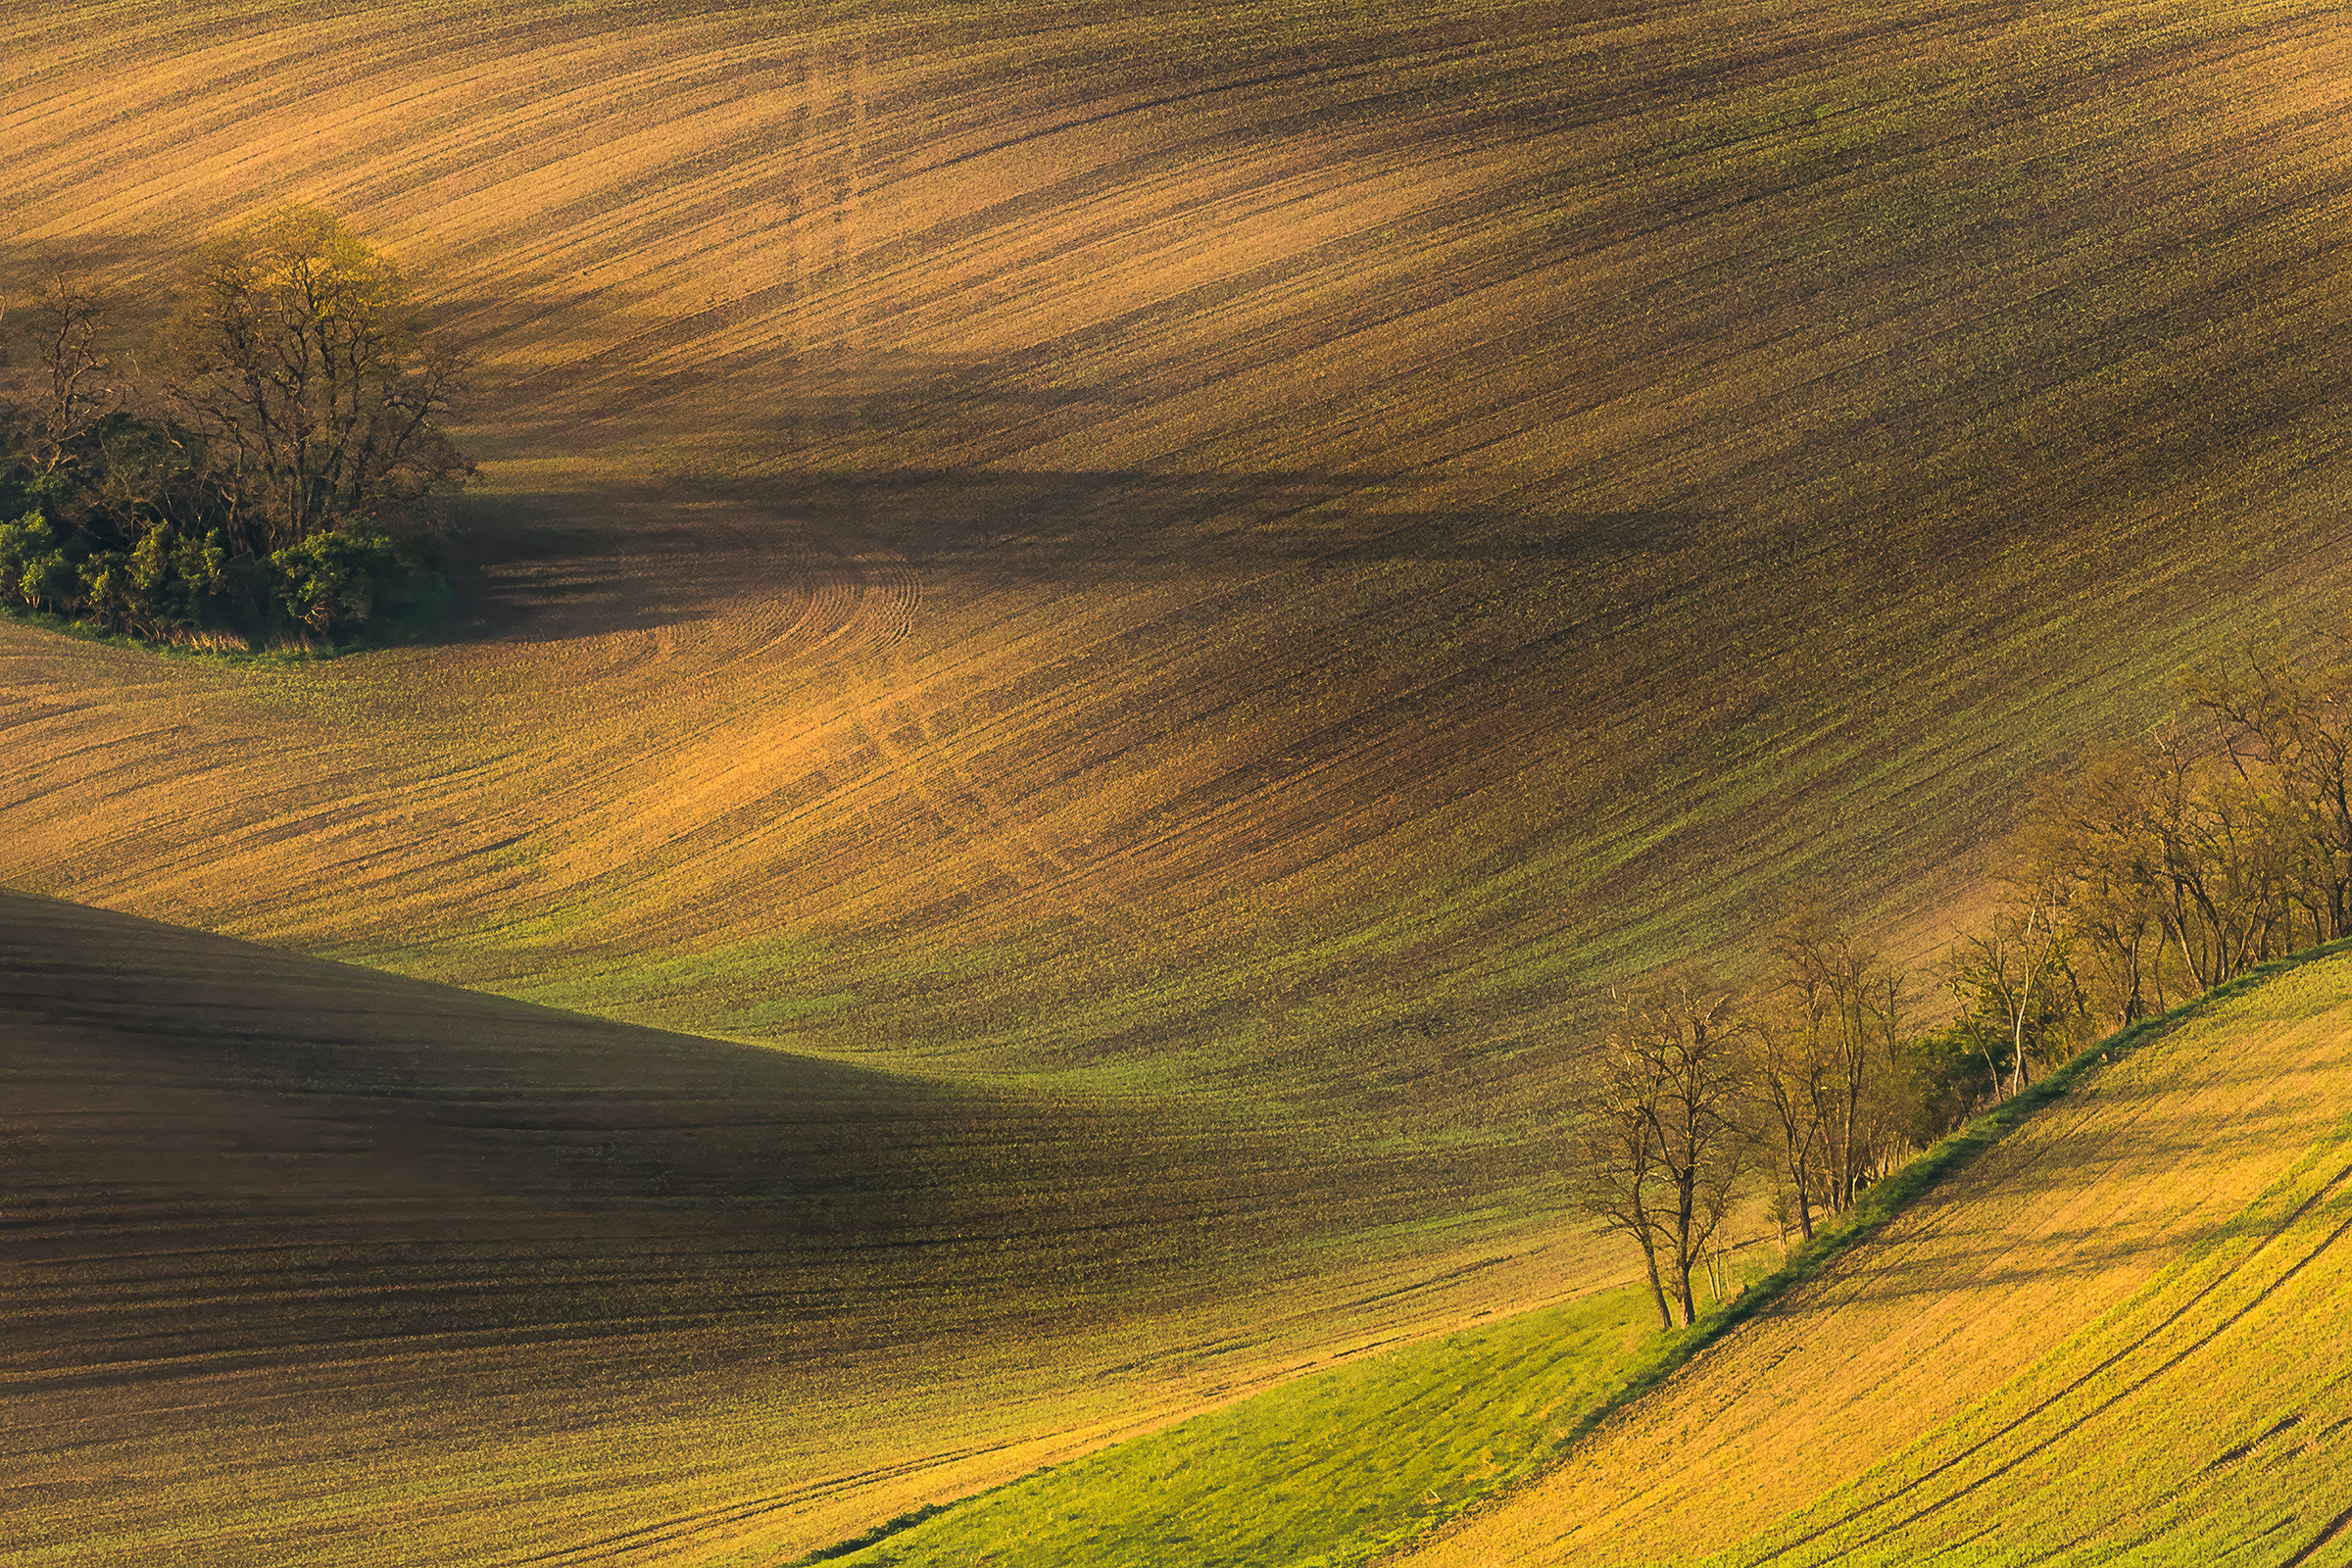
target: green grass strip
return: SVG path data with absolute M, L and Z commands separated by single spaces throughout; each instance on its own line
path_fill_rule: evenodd
M 2095 1043 L 2010 1101 L 1984 1111 L 1866 1191 L 1851 1210 L 1821 1228 L 1781 1265 L 1733 1298 L 1704 1312 L 1692 1327 L 1664 1338 L 1611 1397 L 1590 1410 L 1559 1446 L 1562 1455 L 1601 1423 L 1658 1386 L 1702 1351 L 1864 1243 L 1905 1206 L 2002 1140 L 2041 1107 L 2063 1097 L 2091 1068 L 2143 1048 L 2208 1006 L 2248 993 L 2275 975 L 2309 962 L 2352 951 L 2350 938 L 2268 962 L 2151 1018 L 2134 1023 Z
M 2064 1095 L 2091 1068 L 2148 1045 L 2205 1007 L 2247 992 L 2280 971 L 2352 949 L 2349 940 L 2279 959 L 2095 1043 L 2013 1100 L 1985 1110 L 1880 1182 L 1781 1264 L 1684 1330 L 1658 1336 L 1645 1291 L 1627 1287 L 1516 1316 L 1287 1384 L 1181 1424 L 1009 1482 L 949 1505 L 931 1504 L 799 1560 L 854 1568 L 936 1568 L 1017 1560 L 1027 1568 L 1068 1568 L 1146 1560 L 1181 1560 L 1195 1568 L 1280 1562 L 1295 1568 L 1342 1568 L 1399 1550 L 1463 1514 L 1540 1480 L 1600 1424 L 1663 1383 L 1697 1354 L 1862 1244 L 1910 1203 Z
M 999 1562 L 1037 1568 L 1161 1562 L 1196 1568 L 1342 1568 L 1403 1544 L 1484 1494 L 1550 1463 L 1553 1438 L 1592 1399 L 1602 1397 L 1653 1331 L 1647 1296 L 1635 1288 L 1616 1288 L 1301 1377 L 1161 1430 L 1037 1472 L 944 1509 L 922 1510 L 800 1561 L 855 1568 L 961 1568 Z

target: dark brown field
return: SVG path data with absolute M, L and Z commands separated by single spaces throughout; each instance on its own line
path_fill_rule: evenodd
M 0 1102 L 8 1106 L 0 1362 L 12 1562 L 711 1560 L 823 1544 L 905 1508 L 1051 1462 L 1302 1368 L 1593 1284 L 1592 1263 L 1519 1200 L 1525 1177 L 1485 1151 L 1409 1157 L 1214 1107 L 947 1082 L 624 1026 L 306 958 L 111 913 L 0 895 Z

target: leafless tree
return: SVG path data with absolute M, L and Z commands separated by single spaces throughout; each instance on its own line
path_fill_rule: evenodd
M 1662 1324 L 1673 1327 L 1666 1291 L 1671 1287 L 1686 1327 L 1697 1316 L 1691 1274 L 1701 1264 L 1728 1212 L 1742 1166 L 1743 1144 L 1734 1113 L 1739 1081 L 1738 1023 L 1731 995 L 1693 975 L 1678 972 L 1631 993 L 1596 1054 L 1579 1106 L 1574 1137 L 1574 1189 L 1582 1206 L 1604 1224 L 1632 1236 L 1641 1249 Z
M 241 550 L 259 554 L 283 548 L 343 520 L 365 518 L 384 525 L 413 518 L 421 503 L 456 486 L 472 470 L 443 431 L 466 371 L 464 357 L 428 329 L 409 279 L 323 212 L 288 206 L 199 251 L 166 336 L 177 412 L 207 442 L 231 506 L 230 532 Z
M 1656 1130 L 1658 1085 L 1637 1054 L 1620 1051 L 1612 1037 L 1590 1064 L 1588 1080 L 1572 1110 L 1569 1149 L 1570 1191 L 1577 1208 L 1635 1242 L 1643 1261 L 1648 1289 L 1664 1329 L 1674 1327 L 1659 1264 L 1664 1200 Z
M 2108 1011 L 2123 1025 L 2164 1010 L 2172 925 L 2162 913 L 2160 851 L 2146 827 L 2150 782 L 2157 769 L 2151 753 L 2142 746 L 2111 746 L 2093 752 L 2079 772 L 2044 779 L 2035 789 L 2016 841 L 2023 883 L 2048 889 L 2059 906 L 2066 930 L 2086 956 L 2086 966 L 2103 984 Z
M 2352 667 L 2341 661 L 2299 668 L 2273 651 L 2251 647 L 2238 666 L 2222 663 L 2183 680 L 2183 694 L 2217 725 L 2228 760 L 2239 780 L 2274 803 L 2293 897 L 2312 917 L 2315 941 L 2326 942 L 2352 935 Z
M 1752 1022 L 1742 1078 L 1742 1113 L 1756 1150 L 1767 1159 L 1779 1188 L 1805 1240 L 1814 1237 L 1813 1206 L 1822 1181 L 1825 1141 L 1836 1074 L 1818 1030 L 1768 1002 Z
M 2071 978 L 2065 967 L 2067 929 L 2047 888 L 2034 886 L 2015 900 L 1995 908 L 1985 926 L 1961 938 L 1954 964 L 1955 989 L 1997 1028 L 2007 1048 L 2007 1060 L 1995 1060 L 1988 1035 L 1979 1034 L 1988 1078 L 1997 1098 L 2014 1098 L 2031 1083 L 2030 1059 L 2042 1047 L 2051 1019 L 2071 1016 L 2075 1009 Z
M 129 387 L 102 343 L 112 313 L 112 301 L 102 289 L 73 272 L 60 270 L 24 306 L 0 309 L 0 318 L 17 316 L 30 344 L 35 366 L 24 390 L 24 445 L 27 464 L 35 475 L 48 475 L 76 463 L 103 421 L 128 405 Z
M 1794 898 L 1772 927 L 1769 940 L 1776 979 L 1767 1006 L 1789 1050 L 1819 1064 L 1805 1079 L 1810 1114 L 1819 1128 L 1817 1163 L 1825 1200 L 1836 1212 L 1849 1208 L 1865 1178 L 1881 1164 L 1893 1129 L 1889 1090 L 1896 1073 L 1895 1052 L 1900 1032 L 1902 976 L 1834 912 L 1826 897 L 1816 890 Z

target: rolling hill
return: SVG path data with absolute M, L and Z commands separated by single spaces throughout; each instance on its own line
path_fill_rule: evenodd
M 934 1497 L 954 1495 L 1227 1399 L 1267 1380 L 1603 1282 L 1592 1250 L 1521 1202 L 1510 1162 L 1468 1145 L 1444 1162 L 1219 1112 L 953 1083 L 613 1024 L 22 895 L 0 895 L 1 1406 L 11 1454 L 3 1519 L 11 1562 L 522 1561 L 786 1559 Z
M 283 1108 L 315 1034 L 369 1115 L 415 1094 L 428 1169 L 504 1141 L 378 1070 L 430 1036 L 435 1073 L 525 1126 L 581 1094 L 604 1121 L 522 1140 L 515 1186 L 666 1234 L 672 1103 L 726 1102 L 687 1170 L 694 1255 L 666 1276 L 575 1224 L 523 1271 L 512 1318 L 471 1316 L 437 1349 L 398 1289 L 363 1310 L 366 1252 L 322 1254 L 337 1284 L 219 1417 L 293 1433 L 335 1385 L 288 1375 L 346 1307 L 383 1343 L 389 1418 L 317 1415 L 337 1434 L 260 1481 L 177 1469 L 150 1407 L 17 1388 L 6 1419 L 64 1432 L 45 1488 L 60 1532 L 149 1529 L 156 1497 L 209 1497 L 175 1552 L 395 1511 L 426 1543 L 486 1508 L 549 1551 L 796 1550 L 1361 1344 L 1590 1289 L 1617 1267 L 1555 1219 L 1553 1114 L 1589 999 L 1662 958 L 1740 949 L 1759 897 L 1822 878 L 1912 955 L 1949 934 L 2023 776 L 2161 712 L 2170 674 L 2251 634 L 2306 637 L 2343 592 L 2350 30 L 2320 4 L 1184 6 L 128 3 L 24 6 L 0 20 L 0 270 L 14 285 L 65 255 L 125 291 L 124 333 L 190 239 L 288 198 L 325 205 L 411 268 L 479 354 L 461 613 L 422 645 L 329 662 L 164 659 L 0 622 L 0 886 L 275 947 L 274 956 L 9 899 L 18 1067 L 85 1129 L 167 1039 L 212 1039 L 188 988 L 220 971 L 261 1057 L 171 1136 L 244 1117 L 311 1153 L 253 1174 L 240 1153 L 157 1189 L 159 1250 L 90 1139 L 11 1146 L 62 1217 L 40 1245 L 156 1314 L 114 1326 L 47 1284 L 59 1348 L 28 1377 L 186 1333 L 150 1387 L 178 1401 L 272 1285 L 269 1233 L 328 1199 L 397 1228 L 408 1167 L 360 1156 L 323 1196 L 293 1174 L 341 1146 Z M 799 1246 L 793 1181 L 818 1182 L 865 1116 L 881 1203 L 824 1268 L 849 1297 L 814 1364 L 728 1386 L 713 1371 L 787 1304 L 745 1250 Z M 683 1337 L 576 1434 L 534 1432 L 522 1406 L 608 1362 L 576 1266 Z M 486 1270 L 524 1222 L 482 1181 L 416 1197 L 464 1254 L 420 1269 Z M 73 1019 L 37 976 L 64 963 L 76 996 L 114 991 L 52 928 L 115 954 L 138 1018 Z M 573 1348 L 523 1371 L 481 1339 L 544 1317 Z M 437 1430 L 432 1366 L 492 1391 L 475 1428 Z M 1494 1257 L 1489 1269 L 1396 1321 L 1382 1295 Z M 1175 1371 L 1152 1357 L 1266 1321 L 1290 1325 Z M 1023 1217 L 1004 1257 L 963 1248 L 999 1200 Z M 1204 1214 L 1217 1241 L 1180 1249 L 1166 1223 Z M 163 1260 L 220 1226 L 220 1257 Z M 826 1107 L 780 1133 L 769 1106 Z
M 1099 1062 L 1181 1084 L 1215 1066 L 1317 1094 L 1539 1038 L 1576 991 L 1738 931 L 1754 893 L 1834 876 L 1909 937 L 1934 938 L 2021 773 L 2157 710 L 2180 662 L 2332 605 L 2342 474 L 2343 29 L 2319 6 L 1922 9 L 1559 8 L 777 11 L 570 7 L 31 8 L 7 24 L 13 227 L 22 240 L 152 279 L 187 235 L 288 196 L 327 204 L 420 271 L 482 349 L 475 550 L 487 586 L 437 644 L 313 670 L 160 662 L 11 631 L 7 880 L 22 887 L 658 1023 L 994 1068 Z
M 2105 1561 L 2278 1564 L 2341 1559 L 2341 1431 L 2352 1423 L 2340 1356 L 2351 1211 L 2343 1090 L 2352 1057 L 2352 960 L 2340 953 L 2275 971 L 2095 1049 L 2063 1074 L 1938 1151 L 1871 1203 L 1880 1215 L 1781 1271 L 1663 1359 L 1639 1288 L 1605 1292 L 1312 1377 L 992 1492 L 840 1557 L 846 1568 L 922 1568 L 1011 1560 L 1038 1568 L 1173 1559 L 1214 1568 L 1265 1563 L 1703 1564 Z
M 2298 1564 L 2347 1560 L 2339 1434 L 2352 1420 L 2343 1368 L 2342 1298 L 2352 1279 L 2352 1160 L 2343 1106 L 2352 1057 L 2352 963 L 2340 955 L 2269 978 L 2108 1062 L 1856 1250 L 1703 1352 L 1668 1384 L 1612 1417 L 1550 1477 L 1396 1560 L 1416 1563 L 1900 1563 L 1927 1560 Z

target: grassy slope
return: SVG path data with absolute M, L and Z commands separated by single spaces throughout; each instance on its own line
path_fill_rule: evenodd
M 1315 1364 L 1579 1288 L 1580 1254 L 1497 1210 L 1499 1183 L 1466 1157 L 1447 1174 L 1360 1148 L 1304 1147 L 1241 1119 L 942 1083 L 611 1024 L 18 895 L 0 895 L 1 1419 L 11 1463 L 0 1522 L 11 1562 L 509 1561 L 536 1550 L 683 1561 L 796 1555 L 923 1500 L 1001 1481 Z
M 1035 1476 L 833 1559 L 848 1568 L 1020 1562 L 1030 1568 L 1180 1559 L 1194 1568 L 1239 1568 L 1267 1563 L 1337 1565 L 1364 1561 L 1460 1508 L 1467 1498 L 1533 1474 L 1581 1416 L 1593 1409 L 1655 1340 L 1654 1309 L 1640 1289 L 1619 1289 L 1378 1355 L 1355 1367 L 1315 1375 Z
M 912 1565 L 993 1561 L 1083 1565 L 1136 1560 L 1180 1549 L 1191 1563 L 1350 1563 L 1378 1557 L 1471 1507 L 1466 1558 L 1528 1545 L 1494 1534 L 1524 1498 L 1496 1510 L 1494 1494 L 1519 1489 L 1595 1428 L 1642 1420 L 1629 1405 L 1830 1271 L 1850 1271 L 1918 1200 L 2121 1057 L 2186 1026 L 2159 1076 L 2176 1076 L 2196 1052 L 2228 1051 L 2248 1015 L 2215 1011 L 2262 985 L 2287 990 L 2258 1016 L 2327 1013 L 2315 1027 L 2339 1034 L 2352 985 L 2341 972 L 2279 982 L 2280 963 L 2105 1043 L 1930 1152 L 1777 1271 L 1761 1258 L 1735 1264 L 1733 1277 L 1759 1286 L 1708 1314 L 1697 1333 L 1656 1337 L 1638 1290 L 1609 1293 L 1367 1360 L 1068 1464 L 909 1526 L 843 1561 Z M 2161 1272 L 1963 1420 L 1923 1436 L 1899 1402 L 1868 1412 L 1913 1446 L 1852 1483 L 1814 1473 L 1824 1497 L 1711 1563 L 1910 1561 L 1959 1546 L 1967 1560 L 2014 1561 L 2062 1539 L 2103 1561 L 2121 1538 L 2156 1561 L 2217 1561 L 2253 1543 L 2270 1561 L 2336 1521 L 2304 1505 L 2331 1494 L 2335 1470 L 2323 1446 L 2352 1415 L 2334 1416 L 2340 1285 L 2327 1250 L 2346 1222 L 2347 1122 L 2336 1123 L 2244 1210 L 2198 1236 L 2165 1238 L 2142 1263 Z M 1736 1437 L 1710 1463 L 1704 1490 L 1665 1504 L 1675 1515 L 1712 1512 L 1756 1481 L 1758 1467 Z M 2180 1436 L 2245 1427 L 2250 1411 L 2276 1422 L 2213 1459 Z M 2258 1366 L 2215 1389 L 2214 1358 L 2237 1372 L 2252 1341 L 2266 1347 Z M 2294 1452 L 2239 1468 L 2249 1452 L 2295 1431 Z M 1594 1505 L 1548 1486 L 1536 1506 Z M 2046 1153 L 2010 1170 L 2008 1181 L 2034 1184 Z M 1688 1519 L 1673 1558 L 1693 1554 Z M 1559 1542 L 1571 1561 L 1593 1544 Z M 1950 1313 L 1949 1300 L 1908 1310 Z
M 2344 1097 L 2352 1072 L 2352 958 L 2309 962 L 2220 1002 L 2089 1072 L 2074 1088 L 1855 1250 L 1708 1349 L 1653 1394 L 1615 1415 L 1553 1475 L 1402 1558 L 1417 1563 L 1902 1562 L 1950 1551 L 1961 1561 L 2014 1561 L 2055 1549 L 2067 1560 L 2281 1562 L 2332 1533 L 2340 1489 L 2328 1435 L 2352 1420 L 2340 1368 L 2347 1215 Z
M 1331 1250 L 1448 1261 L 1511 1251 L 1546 1197 L 1554 1030 L 1592 985 L 1734 931 L 1751 897 L 1804 873 L 1835 876 L 1924 938 L 2019 771 L 2147 713 L 2179 661 L 2332 599 L 2346 441 L 2341 377 L 2345 43 L 2332 9 L 2281 1 L 2238 6 L 1414 8 L 679 10 L 655 6 L 30 6 L 0 23 L 11 231 L 148 280 L 188 236 L 289 194 L 329 204 L 420 268 L 484 347 L 480 594 L 439 643 L 311 668 L 163 660 L 0 624 L 0 882 L 658 1024 L 751 1036 L 949 1093 L 1064 1098 L 1145 1125 L 1189 1118 L 1280 1152 L 1182 1174 L 1154 1203 L 1264 1213 L 1306 1167 L 1361 1150 L 1394 1177 L 1245 1257 L 1242 1280 L 1309 1279 Z M 1065 1239 L 1062 1290 L 1117 1275 L 1118 1244 L 1081 1226 Z M 1484 1210 L 1465 1231 L 1416 1230 L 1463 1204 L 1466 1168 Z M 860 1523 L 933 1490 L 872 1494 Z M 854 1408 L 919 1396 L 884 1378 Z

